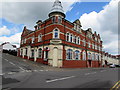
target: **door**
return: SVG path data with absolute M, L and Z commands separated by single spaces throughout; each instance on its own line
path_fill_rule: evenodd
M 93 61 L 89 60 L 88 59 L 88 63 L 89 67 L 92 67 L 91 63 L 92 64 L 91 62 Z
M 58 48 L 56 46 L 53 50 L 53 67 L 57 67 L 58 65 Z

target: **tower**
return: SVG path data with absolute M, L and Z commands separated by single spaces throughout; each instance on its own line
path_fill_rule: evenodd
M 59 0 L 55 0 L 55 1 L 49 14 L 49 17 L 56 16 L 62 16 L 60 17 L 65 18 L 65 16 L 63 8 L 61 2 Z

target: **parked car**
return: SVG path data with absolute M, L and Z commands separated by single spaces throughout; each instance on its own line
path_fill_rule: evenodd
M 120 67 L 120 65 L 115 65 L 116 67 Z
M 115 64 L 110 64 L 109 67 L 111 68 L 115 68 L 116 67 Z

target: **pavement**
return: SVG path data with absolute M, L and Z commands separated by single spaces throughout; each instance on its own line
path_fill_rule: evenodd
M 119 89 L 120 84 L 115 84 L 119 82 L 119 78 L 118 76 L 120 69 L 118 68 L 79 68 L 54 68 L 50 66 L 35 62 L 18 57 L 3 53 L 2 57 L 2 74 L 0 75 L 2 78 L 2 89 L 5 90 L 16 90 L 16 88 L 22 90 L 26 88 L 26 89 L 33 88 L 31 89 L 44 88 L 46 89 L 51 88 L 63 88 L 68 89 L 70 90 L 75 88 L 86 89 L 98 89 L 102 90 L 104 89 L 109 90 L 114 87 L 118 87 Z

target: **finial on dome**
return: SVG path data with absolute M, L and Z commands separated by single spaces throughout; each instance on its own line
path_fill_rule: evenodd
M 61 2 L 59 0 L 55 0 L 55 1 L 49 14 L 49 17 L 57 15 L 61 15 L 64 19 L 65 17 L 65 16 Z

